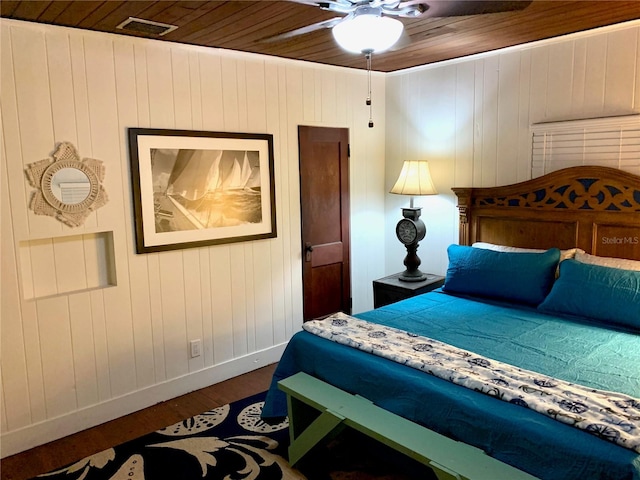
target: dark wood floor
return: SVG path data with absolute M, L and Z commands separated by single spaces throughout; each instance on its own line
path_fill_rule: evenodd
M 85 457 L 211 409 L 266 390 L 269 386 L 275 366 L 274 364 L 168 401 L 75 434 L 0 460 L 0 475 L 2 480 L 23 480 L 62 467 Z

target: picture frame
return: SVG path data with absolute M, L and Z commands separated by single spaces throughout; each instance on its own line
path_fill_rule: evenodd
M 241 133 L 143 128 L 129 128 L 128 133 L 134 213 L 136 253 L 146 253 L 272 238 L 277 237 L 274 174 L 273 134 Z

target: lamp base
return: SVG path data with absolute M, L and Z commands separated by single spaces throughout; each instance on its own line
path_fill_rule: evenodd
M 417 282 L 422 281 L 427 279 L 427 275 L 422 272 L 418 269 L 411 271 L 407 269 L 397 278 L 401 281 L 408 282 Z
M 406 268 L 404 272 L 399 276 L 399 280 L 407 282 L 417 282 L 425 280 L 427 276 L 422 272 L 421 272 L 419 268 L 421 261 L 417 254 L 417 250 L 419 245 L 417 241 L 413 243 L 406 245 L 407 254 L 403 262 L 403 263 Z M 421 240 L 424 236 L 424 228 L 422 228 L 419 237 Z M 423 225 L 420 219 L 416 221 L 419 222 Z

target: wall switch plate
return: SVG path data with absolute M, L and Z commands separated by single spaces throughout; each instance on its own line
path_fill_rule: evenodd
M 200 356 L 202 352 L 201 341 L 200 339 L 190 340 L 190 354 L 191 358 L 194 358 Z

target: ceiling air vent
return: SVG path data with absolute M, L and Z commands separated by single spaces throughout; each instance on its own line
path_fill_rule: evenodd
M 178 28 L 177 26 L 173 25 L 165 24 L 158 22 L 131 17 L 130 17 L 115 28 L 127 31 L 147 34 L 159 36 L 162 36 Z

